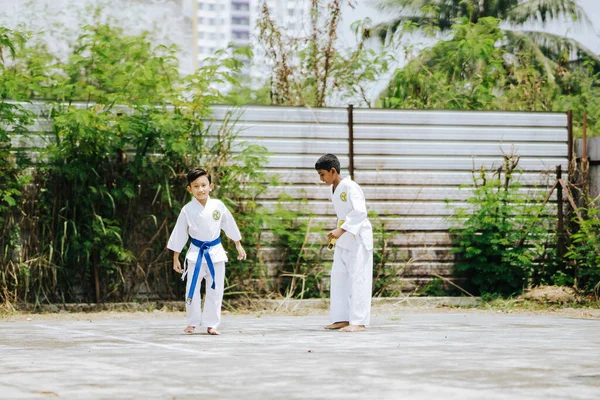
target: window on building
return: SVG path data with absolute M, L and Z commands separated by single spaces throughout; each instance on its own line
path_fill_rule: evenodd
M 198 38 L 203 39 L 205 35 L 204 32 L 198 32 Z
M 213 18 L 209 18 L 208 20 L 208 24 L 211 25 L 215 25 L 215 19 Z
M 203 22 L 204 24 L 205 20 L 203 17 L 199 17 L 198 19 L 198 23 L 202 24 Z
M 216 39 L 216 33 L 211 32 L 210 34 L 209 32 L 209 39 L 214 40 Z
M 235 39 L 245 39 L 245 40 L 249 39 L 249 32 L 247 31 L 233 31 L 232 33 Z
M 214 11 L 215 9 L 215 4 L 209 4 L 208 7 L 209 10 Z
M 233 3 L 232 6 L 233 9 L 237 11 L 249 11 L 249 4 L 247 3 Z
M 232 24 L 237 25 L 249 25 L 249 17 L 245 16 L 232 16 Z
M 198 3 L 198 8 L 199 10 L 203 10 L 204 8 L 204 4 L 202 3 Z

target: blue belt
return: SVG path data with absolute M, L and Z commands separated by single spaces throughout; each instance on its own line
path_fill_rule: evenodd
M 214 289 L 216 288 L 215 281 L 215 272 L 213 263 L 208 250 L 213 246 L 221 243 L 220 237 L 210 242 L 205 242 L 192 238 L 191 243 L 199 248 L 199 252 L 197 260 L 194 269 L 192 280 L 186 301 L 189 304 L 191 304 L 196 284 L 198 279 L 199 273 L 203 258 L 206 258 L 208 268 L 212 278 L 212 283 L 211 288 Z

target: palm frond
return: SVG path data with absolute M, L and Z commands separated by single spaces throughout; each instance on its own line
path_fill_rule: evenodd
M 567 61 L 571 61 L 582 58 L 588 58 L 600 66 L 600 57 L 591 50 L 576 40 L 571 38 L 546 32 L 538 31 L 519 31 L 521 35 L 528 37 L 535 44 L 548 56 L 556 60 L 563 58 Z
M 383 41 L 389 36 L 402 29 L 406 26 L 412 26 L 416 27 L 420 30 L 423 31 L 425 27 L 435 27 L 442 32 L 450 29 L 455 21 L 448 19 L 442 19 L 438 17 L 416 16 L 401 16 L 397 18 L 375 25 L 372 30 L 374 36 L 378 37 Z
M 419 15 L 424 7 L 439 7 L 437 8 L 446 7 L 452 3 L 456 3 L 456 0 L 378 0 L 375 7 L 382 11 L 392 11 L 390 10 L 412 13 L 415 15 Z
M 505 30 L 506 42 L 505 47 L 507 51 L 515 55 L 521 53 L 529 52 L 543 69 L 550 82 L 555 80 L 554 74 L 558 65 L 555 61 L 546 56 L 538 44 L 522 31 Z
M 580 23 L 591 26 L 591 22 L 585 11 L 577 2 L 577 0 L 527 0 L 519 4 L 511 9 L 506 20 L 511 24 L 517 26 L 529 23 L 540 23 L 543 25 L 550 21 L 557 20 L 564 18 L 569 18 Z

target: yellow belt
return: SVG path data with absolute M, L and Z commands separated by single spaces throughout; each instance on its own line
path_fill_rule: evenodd
M 328 248 L 329 250 L 333 249 L 337 240 L 338 239 L 333 238 L 329 241 L 328 246 Z M 337 228 L 341 228 L 345 221 L 343 220 L 339 220 L 337 226 Z

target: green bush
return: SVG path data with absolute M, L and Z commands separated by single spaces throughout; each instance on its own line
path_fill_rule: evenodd
M 13 71 L 12 63 L 18 52 L 22 50 L 27 38 L 25 33 L 9 30 L 0 26 L 0 267 L 0 302 L 13 302 L 17 300 L 20 294 L 28 290 L 27 285 L 22 283 L 28 281 L 29 267 L 21 257 L 20 251 L 25 242 L 22 233 L 23 217 L 22 208 L 24 199 L 23 187 L 30 182 L 31 176 L 24 171 L 30 165 L 29 161 L 23 153 L 11 147 L 11 140 L 13 136 L 26 136 L 28 132 L 27 127 L 33 122 L 33 114 L 20 105 L 6 101 L 7 99 L 22 100 L 23 96 L 18 89 L 22 81 L 21 77 Z
M 296 298 L 319 298 L 325 296 L 326 289 L 323 282 L 326 270 L 321 258 L 321 255 L 325 245 L 325 241 L 315 241 L 311 234 L 318 233 L 323 239 L 325 235 L 323 228 L 314 222 L 314 216 L 306 212 L 307 206 L 307 200 L 298 201 L 285 194 L 279 197 L 272 215 L 269 219 L 269 227 L 274 236 L 273 247 L 277 254 L 273 257 L 277 259 L 276 273 L 278 284 L 275 290 L 279 295 Z
M 600 292 L 600 206 L 594 206 L 592 202 L 590 207 L 578 210 L 586 217 L 580 220 L 575 218 L 574 223 L 577 227 L 577 231 L 571 235 L 571 242 L 565 257 L 573 262 L 573 270 L 569 275 L 574 277 L 573 283 L 576 283 L 577 288 L 581 290 L 585 293 L 593 293 L 597 296 Z
M 206 167 L 215 177 L 216 193 L 236 214 L 251 259 L 255 256 L 262 219 L 255 200 L 264 188 L 261 170 L 266 154 L 264 147 L 242 143 L 234 151 L 233 142 L 236 137 L 235 118 L 228 116 L 214 137 L 206 125 L 212 104 L 225 102 L 223 95 L 214 88 L 215 83 L 226 83 L 235 87 L 242 62 L 239 58 L 249 56 L 245 49 L 220 51 L 189 77 L 180 77 L 174 48 L 153 45 L 148 35 L 127 36 L 119 29 L 99 24 L 87 27 L 77 41 L 67 62 L 60 63 L 48 56 L 42 47 L 31 46 L 26 50 L 16 51 L 10 73 L 2 76 L 13 91 L 2 95 L 15 100 L 44 97 L 47 105 L 39 118 L 48 117 L 52 124 L 52 142 L 44 149 L 36 169 L 35 179 L 24 194 L 26 201 L 20 208 L 26 213 L 28 244 L 19 250 L 11 238 L 10 250 L 19 252 L 22 261 L 16 274 L 3 265 L 2 273 L 7 279 L 6 287 L 14 288 L 13 299 L 33 302 L 127 300 L 153 296 L 176 298 L 182 295 L 183 286 L 171 267 L 171 257 L 164 247 L 182 206 L 189 201 L 185 180 L 186 171 L 197 166 Z M 256 273 L 256 263 L 232 263 L 229 276 L 242 280 Z M 15 172 L 12 186 L 1 186 L 3 197 L 12 204 L 23 185 Z
M 517 164 L 508 157 L 503 168 L 491 179 L 482 168 L 479 177 L 474 176 L 473 195 L 467 202 L 471 208 L 457 208 L 452 218 L 455 225 L 450 231 L 452 236 L 453 247 L 452 252 L 457 256 L 454 272 L 462 287 L 474 294 L 496 294 L 508 296 L 521 292 L 528 284 L 534 270 L 546 252 L 546 246 L 542 245 L 551 234 L 550 219 L 544 217 L 544 210 L 541 205 L 519 191 L 520 186 L 514 172 Z

